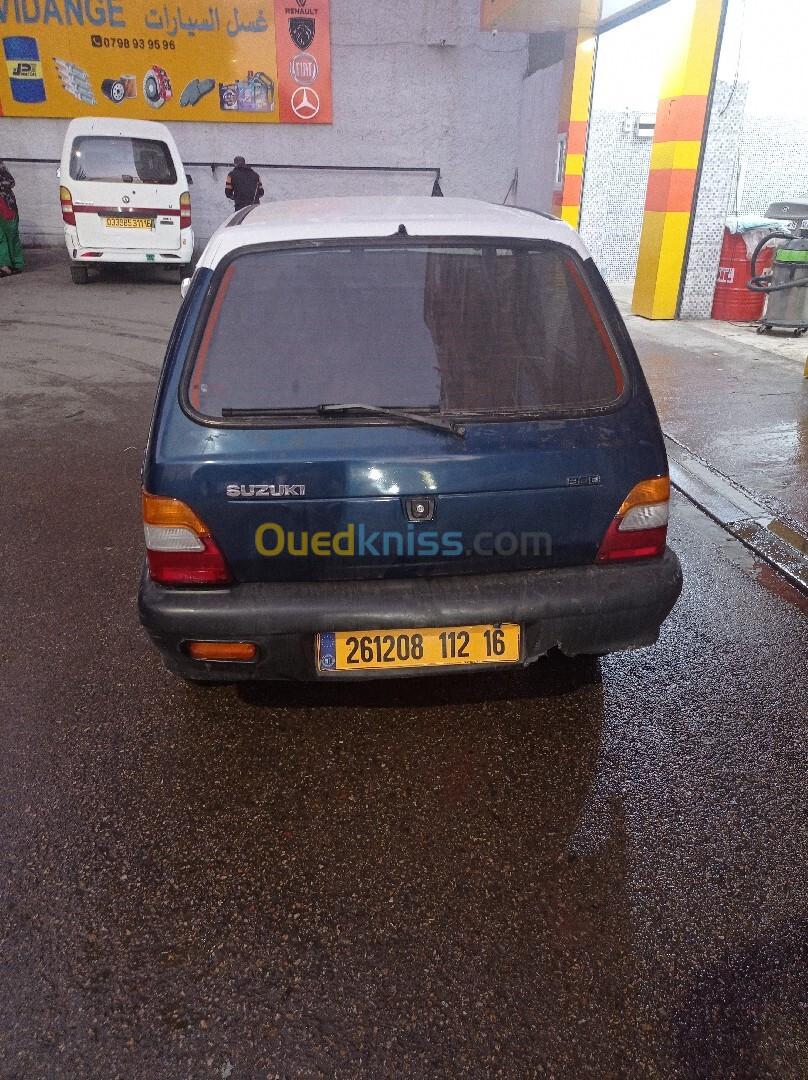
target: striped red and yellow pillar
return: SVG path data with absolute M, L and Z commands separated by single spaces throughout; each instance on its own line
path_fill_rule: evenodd
M 594 25 L 584 25 L 575 30 L 569 31 L 566 36 L 558 128 L 558 170 L 551 211 L 577 229 L 579 225 L 584 166 L 590 110 L 595 53 Z
M 711 98 L 717 55 L 727 0 L 671 0 L 675 9 L 676 31 L 675 45 L 661 84 L 632 305 L 634 314 L 653 319 L 672 319 L 676 317 L 685 265 L 688 238 L 697 195 L 702 144 L 706 134 L 708 106 Z
M 481 0 L 481 29 L 498 29 L 531 33 L 563 31 L 565 36 L 562 79 L 557 131 L 558 139 L 557 177 L 552 204 L 552 211 L 577 229 L 580 218 L 580 210 L 595 53 L 597 27 L 600 16 L 601 0 Z

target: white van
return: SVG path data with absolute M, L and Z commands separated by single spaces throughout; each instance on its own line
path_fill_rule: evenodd
M 107 118 L 75 118 L 67 129 L 60 166 L 60 200 L 73 282 L 86 284 L 90 265 L 102 263 L 147 263 L 185 267 L 192 261 L 194 244 L 188 179 L 174 141 L 164 124 L 148 121 Z

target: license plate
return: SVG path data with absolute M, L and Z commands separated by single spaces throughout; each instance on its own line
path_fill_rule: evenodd
M 106 227 L 117 228 L 129 228 L 152 229 L 153 223 L 152 218 L 138 217 L 106 217 L 105 221 Z
M 322 633 L 317 636 L 318 671 L 323 672 L 339 671 L 386 670 L 518 662 L 520 657 L 520 625 L 503 623 L 498 625 L 479 625 L 456 627 L 435 627 L 400 630 L 394 629 Z

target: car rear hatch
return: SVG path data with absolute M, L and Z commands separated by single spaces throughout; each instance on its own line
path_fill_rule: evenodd
M 79 243 L 83 248 L 175 251 L 181 247 L 179 195 L 181 184 L 168 146 L 160 140 L 100 135 L 80 135 L 74 139 L 70 158 L 69 177 L 65 183 L 71 195 Z
M 420 243 L 402 240 L 252 250 L 218 268 L 182 377 L 168 387 L 146 478 L 148 490 L 186 501 L 207 525 L 236 581 L 352 579 L 488 572 L 592 563 L 621 504 L 635 484 L 666 471 L 664 450 L 653 406 L 634 357 L 626 357 L 605 296 L 593 297 L 586 280 L 598 280 L 568 248 L 547 242 L 461 241 Z M 406 418 L 352 408 L 360 403 L 409 413 Z M 178 387 L 183 413 L 170 400 Z

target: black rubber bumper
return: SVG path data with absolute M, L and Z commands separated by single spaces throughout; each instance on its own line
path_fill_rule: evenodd
M 315 661 L 315 639 L 317 632 L 408 628 L 514 622 L 523 627 L 521 664 L 529 664 L 557 645 L 567 655 L 608 653 L 652 644 L 682 590 L 680 562 L 669 549 L 662 558 L 641 562 L 495 574 L 387 580 L 255 583 L 208 589 L 165 588 L 152 582 L 144 568 L 139 594 L 140 619 L 170 670 L 189 678 L 225 681 L 263 679 L 327 679 L 379 677 L 376 672 L 318 674 Z M 211 663 L 191 659 L 185 650 L 188 640 L 245 641 L 257 643 L 260 653 L 256 663 Z M 427 674 L 433 668 L 381 674 Z

